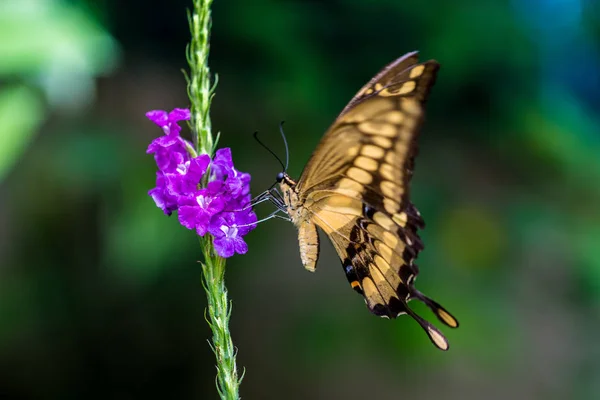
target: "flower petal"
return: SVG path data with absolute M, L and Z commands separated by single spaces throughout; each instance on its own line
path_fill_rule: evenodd
M 181 206 L 178 210 L 178 219 L 181 224 L 188 229 L 195 229 L 197 224 L 198 211 L 198 207 L 188 206 Z
M 187 174 L 187 179 L 195 181 L 198 184 L 207 170 L 210 163 L 210 158 L 207 154 L 203 154 L 190 160 L 190 163 Z
M 236 253 L 241 254 L 246 254 L 248 250 L 248 247 L 246 243 L 242 238 L 238 237 L 234 242 L 234 248 Z
M 235 247 L 233 243 L 229 240 L 224 237 L 222 238 L 215 238 L 213 242 L 216 251 L 219 256 L 226 258 L 233 256 L 235 251 Z
M 157 150 L 171 146 L 178 143 L 179 142 L 176 137 L 164 136 L 160 136 L 152 141 L 148 147 L 146 153 L 149 154 L 155 153 Z
M 217 150 L 215 154 L 211 168 L 213 179 L 224 180 L 231 173 L 233 168 L 233 164 L 231 152 L 231 148 L 223 148 Z
M 183 120 L 189 120 L 191 116 L 191 113 L 189 109 L 181 108 L 174 108 L 168 115 L 168 120 L 171 122 L 177 122 Z
M 162 128 L 163 127 L 168 123 L 169 119 L 169 117 L 166 111 L 160 110 L 154 110 L 150 111 L 145 114 L 148 119 L 156 124 Z
M 159 172 L 157 175 L 156 183 L 156 187 L 150 190 L 148 193 L 152 198 L 157 206 L 167 215 L 171 215 L 171 213 L 177 209 L 177 199 L 168 192 L 166 185 L 167 180 L 163 174 Z

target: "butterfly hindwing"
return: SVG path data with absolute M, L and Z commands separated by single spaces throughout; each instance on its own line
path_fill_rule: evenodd
M 353 211 L 339 207 L 336 216 L 332 218 L 333 209 L 327 204 L 333 196 L 313 205 L 316 213 L 316 223 L 324 227 L 342 261 L 343 269 L 352 288 L 364 297 L 366 305 L 373 314 L 392 319 L 404 314 L 410 314 L 421 326 L 435 345 L 442 350 L 448 350 L 448 342 L 439 330 L 412 311 L 406 303 L 415 298 L 424 302 L 443 323 L 451 327 L 457 327 L 458 323 L 452 315 L 437 303 L 415 289 L 413 284 L 418 272 L 412 252 L 406 252 L 410 247 L 397 236 L 390 233 L 390 229 L 379 224 L 380 217 L 367 206 L 363 207 L 362 214 L 357 217 Z M 333 230 L 329 223 L 332 219 L 340 223 L 346 221 L 344 225 Z M 324 215 L 329 219 L 320 224 L 317 220 Z M 340 198 L 336 203 L 342 203 Z

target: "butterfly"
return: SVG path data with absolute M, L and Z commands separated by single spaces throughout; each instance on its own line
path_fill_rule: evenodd
M 445 308 L 416 289 L 414 283 L 419 271 L 415 259 L 424 247 L 417 230 L 424 228 L 424 222 L 418 210 L 411 202 L 409 188 L 417 152 L 417 138 L 423 119 L 425 101 L 435 81 L 439 65 L 435 60 L 419 63 L 416 51 L 401 57 L 384 67 L 379 73 L 360 89 L 326 132 L 303 171 L 299 180 L 295 182 L 287 173 L 287 164 L 277 176 L 276 184 L 255 199 L 259 202 L 269 200 L 279 208 L 271 216 L 280 212 L 297 227 L 301 260 L 306 270 L 315 271 L 319 253 L 318 227 L 328 236 L 341 260 L 344 272 L 352 288 L 361 295 L 370 311 L 379 317 L 394 318 L 407 313 L 423 328 L 434 345 L 443 351 L 449 348 L 449 342 L 439 330 L 408 307 L 408 301 L 416 299 L 428 306 L 441 322 L 454 329 L 460 324 Z

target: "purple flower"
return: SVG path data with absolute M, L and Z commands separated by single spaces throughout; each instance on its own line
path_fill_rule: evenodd
M 196 229 L 199 236 L 205 236 L 212 217 L 223 210 L 225 203 L 223 199 L 214 194 L 208 189 L 201 189 L 192 197 L 185 200 L 180 206 L 178 213 L 178 217 L 181 224 L 188 229 Z
M 171 192 L 176 193 L 180 196 L 188 196 L 198 190 L 198 186 L 210 163 L 210 156 L 204 154 L 178 165 L 174 173 L 169 174 L 169 181 L 168 185 Z
M 148 193 L 152 198 L 155 202 L 158 207 L 167 215 L 171 215 L 173 211 L 177 210 L 178 206 L 177 197 L 168 190 L 167 185 L 167 179 L 162 172 L 157 172 L 156 187 L 150 190 Z
M 189 161 L 190 157 L 186 147 L 186 141 L 179 137 L 162 136 L 154 140 L 147 148 L 147 154 L 153 154 L 159 170 L 166 172 L 173 172 L 179 165 Z
M 237 197 L 244 196 L 248 194 L 250 189 L 249 184 L 251 179 L 250 174 L 246 173 L 242 173 L 233 168 L 232 167 L 232 172 L 227 178 L 225 182 L 228 187 L 228 189 L 232 196 Z
M 236 213 L 225 213 L 213 220 L 209 227 L 209 231 L 214 237 L 214 241 L 213 241 L 216 252 L 222 257 L 226 258 L 231 257 L 234 253 L 245 254 L 248 249 L 247 245 L 242 237 L 243 235 L 242 230 L 237 226 L 234 215 Z
M 183 120 L 189 120 L 191 116 L 189 109 L 183 109 L 175 108 L 169 114 L 165 111 L 161 110 L 156 110 L 150 111 L 146 113 L 146 117 L 163 129 L 164 133 L 169 136 L 178 136 L 182 128 L 176 123 Z
M 229 194 L 234 197 L 242 196 L 249 193 L 250 174 L 240 172 L 234 168 L 232 159 L 231 150 L 228 148 L 217 149 L 211 168 L 211 179 L 223 180 L 228 189 Z
M 224 180 L 229 175 L 233 168 L 233 164 L 231 150 L 228 148 L 217 149 L 212 163 L 211 168 L 212 179 L 220 180 Z
M 213 160 L 206 153 L 193 158 L 190 154 L 191 144 L 179 136 L 181 129 L 177 122 L 191 118 L 189 110 L 183 109 L 175 109 L 169 113 L 159 110 L 151 111 L 146 114 L 149 119 L 163 129 L 165 135 L 153 140 L 146 152 L 154 155 L 158 167 L 156 187 L 148 192 L 158 206 L 168 216 L 174 211 L 178 211 L 178 220 L 184 227 L 196 231 L 198 235 L 203 236 L 208 232 L 214 236 L 215 251 L 222 257 L 231 257 L 234 253 L 245 254 L 248 248 L 242 237 L 256 227 L 257 218 L 250 206 L 250 175 L 236 170 L 234 166 L 230 148 L 225 148 L 217 150 Z M 205 176 L 210 169 L 210 176 Z M 204 181 L 205 187 L 200 186 Z
M 179 136 L 181 129 L 177 122 L 183 120 L 188 120 L 190 116 L 189 110 L 181 109 L 175 109 L 168 114 L 164 111 L 159 110 L 149 111 L 146 115 L 149 119 L 163 129 L 165 135 L 153 140 L 147 148 L 147 154 L 155 154 L 155 160 L 160 170 L 166 172 L 172 172 L 181 164 L 189 161 L 190 156 L 187 150 L 188 146 L 191 148 L 191 144 Z

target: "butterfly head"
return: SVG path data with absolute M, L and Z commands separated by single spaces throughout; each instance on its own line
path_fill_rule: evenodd
M 285 191 L 291 188 L 295 188 L 296 182 L 285 172 L 279 172 L 276 177 L 276 181 L 280 186 L 283 191 Z

